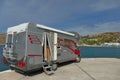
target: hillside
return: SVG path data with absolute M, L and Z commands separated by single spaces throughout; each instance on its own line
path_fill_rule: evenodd
M 2 34 L 4 33 L 0 34 L 0 45 L 4 45 L 5 43 L 6 38 L 6 34 Z
M 106 42 L 107 43 L 120 43 L 120 32 L 106 32 L 108 33 L 103 33 L 92 35 L 85 36 L 81 37 L 81 41 L 80 42 L 81 44 L 92 45 L 100 45 Z

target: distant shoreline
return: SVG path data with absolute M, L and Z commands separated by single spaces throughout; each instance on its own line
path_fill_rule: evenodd
M 93 45 L 81 44 L 83 45 L 79 45 L 77 46 L 81 46 L 92 47 L 101 47 L 101 45 Z
M 94 46 L 88 45 L 90 46 L 86 45 L 79 45 L 80 48 L 80 46 L 83 47 L 103 47 L 101 46 Z
M 4 71 L 0 71 L 0 74 L 8 72 L 13 72 L 10 70 L 6 70 Z
M 4 46 L 6 44 L 0 44 L 0 46 Z
M 116 48 L 120 48 L 120 46 L 110 46 L 98 45 L 88 45 L 84 44 L 82 45 L 78 45 L 80 48 L 80 46 L 83 47 L 105 47 Z

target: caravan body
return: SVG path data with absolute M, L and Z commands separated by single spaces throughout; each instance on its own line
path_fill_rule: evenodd
M 31 23 L 25 23 L 12 27 L 8 28 L 7 33 L 7 37 L 5 47 L 3 51 L 3 57 L 4 55 L 3 62 L 9 64 L 10 67 L 26 72 L 32 71 L 40 68 L 44 68 L 44 71 L 47 71 L 46 67 L 49 68 L 47 67 L 51 68 L 51 65 L 64 62 L 78 59 L 80 56 L 80 52 L 77 47 L 76 44 L 77 39 L 75 34 L 71 33 L 56 29 L 48 27 L 43 25 Z

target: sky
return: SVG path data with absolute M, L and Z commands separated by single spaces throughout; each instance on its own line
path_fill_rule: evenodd
M 19 24 L 28 22 L 32 22 L 36 23 L 41 24 L 55 28 L 68 31 L 72 31 L 77 32 L 81 35 L 89 35 L 107 32 L 120 32 L 120 0 L 0 0 L 0 31 L 1 33 L 6 32 L 8 27 L 15 26 Z

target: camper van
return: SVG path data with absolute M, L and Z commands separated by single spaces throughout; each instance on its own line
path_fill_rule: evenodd
M 58 69 L 57 68 L 58 63 L 61 63 L 69 61 L 73 61 L 80 62 L 80 52 L 77 46 L 77 42 L 79 39 L 79 35 L 71 32 L 72 33 L 68 32 L 61 30 L 60 30 L 42 25 L 29 22 L 30 23 L 25 23 L 12 27 L 8 28 L 7 33 L 5 46 L 3 50 L 3 61 L 4 63 L 9 65 L 11 69 L 20 70 L 18 71 L 26 72 L 30 72 L 42 68 L 45 73 L 50 74 L 55 73 L 53 72 Z

